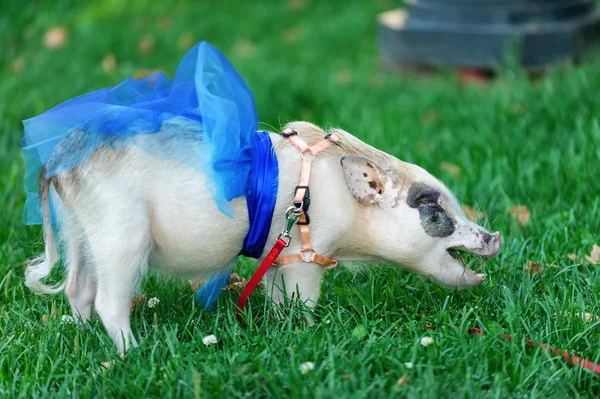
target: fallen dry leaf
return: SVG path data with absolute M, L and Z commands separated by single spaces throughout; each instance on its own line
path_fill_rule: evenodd
M 353 78 L 352 72 L 348 69 L 341 69 L 336 73 L 335 78 L 336 82 L 344 86 L 352 82 Z
M 173 20 L 173 18 L 169 15 L 161 15 L 158 20 L 157 23 L 158 28 L 162 31 L 166 31 L 171 27 Z
M 243 281 L 232 283 L 223 288 L 224 291 L 227 290 L 235 291 L 236 290 L 239 288 L 243 289 L 248 284 L 247 280 L 243 280 Z
M 586 260 L 588 260 L 590 263 L 595 264 L 599 263 L 600 259 L 600 246 L 594 244 L 591 252 L 589 256 L 585 256 Z
M 249 41 L 245 40 L 240 40 L 235 44 L 233 49 L 235 53 L 239 56 L 243 58 L 249 58 L 254 56 L 256 52 L 256 45 L 253 43 Z
M 183 50 L 187 50 L 193 46 L 196 42 L 196 40 L 195 35 L 191 32 L 183 32 L 179 37 L 177 43 L 178 47 Z
M 108 74 L 114 71 L 116 67 L 116 59 L 114 55 L 115 54 L 109 53 L 103 59 L 101 63 L 104 72 Z
M 48 314 L 44 314 L 42 317 L 42 323 L 43 327 L 46 327 L 47 326 L 48 316 L 49 318 Z
M 282 42 L 291 43 L 296 42 L 301 39 L 303 35 L 301 30 L 295 27 L 290 27 L 282 32 L 281 37 Z
M 24 69 L 25 63 L 24 57 L 21 56 L 13 60 L 10 64 L 10 71 L 15 74 L 20 72 Z
M 288 0 L 288 7 L 292 10 L 297 12 L 300 11 L 305 10 L 308 5 L 308 0 Z
M 139 52 L 143 55 L 149 54 L 153 50 L 154 46 L 154 39 L 152 35 L 148 34 L 143 36 L 142 37 L 138 44 L 138 48 Z
M 421 117 L 420 121 L 422 125 L 426 125 L 439 119 L 440 117 L 439 112 L 438 112 L 434 109 L 430 109 Z
M 398 379 L 395 385 L 396 388 L 400 388 L 405 386 L 410 380 L 410 376 L 408 374 L 404 374 L 400 379 Z
M 531 275 L 532 276 L 542 271 L 546 265 L 532 261 L 529 261 L 527 265 L 525 267 L 525 271 Z
M 139 69 L 135 71 L 133 76 L 135 80 L 136 79 L 141 79 L 151 75 L 157 72 L 160 72 L 160 70 L 152 69 Z
M 204 279 L 191 279 L 193 280 L 189 280 L 189 284 L 192 291 L 196 292 L 200 287 L 206 283 L 206 280 Z
M 482 212 L 474 209 L 468 205 L 464 205 L 463 204 L 462 209 L 466 217 L 470 220 L 476 223 L 481 220 L 485 217 L 485 214 Z
M 68 36 L 68 30 L 63 26 L 56 26 L 51 28 L 45 33 L 44 38 L 44 43 L 47 49 L 54 50 L 58 49 L 64 46 Z
M 235 290 L 239 288 L 243 289 L 248 284 L 248 280 L 246 279 L 242 279 L 237 273 L 233 273 L 230 277 L 230 284 L 226 286 L 223 290 Z M 264 288 L 264 284 L 261 282 L 256 286 L 259 287 Z
M 515 206 L 511 206 L 509 210 L 509 214 L 516 220 L 519 225 L 526 225 L 530 222 L 531 216 L 529 209 L 524 205 L 517 205 Z
M 543 279 L 545 275 L 545 273 L 541 273 L 542 272 L 544 268 L 548 267 L 553 268 L 560 269 L 561 267 L 557 265 L 550 265 L 539 263 L 533 261 L 529 261 L 527 265 L 525 267 L 525 271 L 529 273 L 532 277 L 536 274 L 540 273 L 542 278 Z
M 106 371 L 116 364 L 115 360 L 110 360 L 112 361 L 107 361 L 100 363 L 100 371 Z
M 230 283 L 222 289 L 224 291 L 229 290 L 234 291 L 239 289 L 243 289 L 247 284 L 248 280 L 240 278 L 239 273 L 232 273 L 230 277 Z M 203 285 L 207 282 L 207 280 L 203 280 L 189 280 L 190 288 L 195 292 Z M 261 282 L 256 286 L 264 288 L 264 284 Z
M 577 255 L 573 253 L 567 255 L 568 258 L 573 261 L 577 261 L 578 259 Z
M 600 316 L 589 314 L 591 313 L 586 313 L 580 312 L 582 313 L 577 313 L 574 315 L 582 320 L 582 321 L 587 322 L 596 322 L 600 321 Z M 564 317 L 570 317 L 572 313 L 564 311 L 566 312 L 559 313 Z M 553 316 L 556 317 L 556 313 L 554 313 Z
M 243 279 L 243 280 L 235 282 L 230 283 L 230 284 L 223 288 L 223 290 L 228 290 L 235 291 L 239 289 L 244 289 L 248 283 L 247 279 Z M 257 284 L 257 287 L 262 288 L 266 287 L 262 281 Z
M 131 309 L 131 311 L 135 311 L 137 307 L 143 307 L 147 300 L 147 295 L 145 294 L 141 294 L 143 295 L 137 296 L 132 298 Z
M 452 176 L 455 178 L 459 178 L 462 172 L 461 168 L 458 166 L 454 164 L 447 162 L 440 162 L 440 167 L 447 172 Z

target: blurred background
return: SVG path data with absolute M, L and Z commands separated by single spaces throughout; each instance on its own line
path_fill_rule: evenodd
M 162 5 L 147 0 L 86 2 L 69 0 L 52 2 L 3 2 L 2 39 L 2 93 L 11 93 L 13 108 L 1 110 L 13 119 L 33 116 L 72 96 L 117 83 L 128 77 L 138 77 L 160 70 L 172 77 L 178 63 L 185 52 L 200 40 L 208 41 L 224 52 L 254 91 L 261 120 L 272 124 L 298 118 L 321 120 L 333 108 L 328 105 L 331 96 L 323 94 L 358 84 L 375 87 L 383 82 L 378 74 L 375 14 L 394 5 L 394 1 L 366 2 L 312 2 L 305 0 L 253 2 L 251 6 L 239 1 L 186 1 L 171 5 Z

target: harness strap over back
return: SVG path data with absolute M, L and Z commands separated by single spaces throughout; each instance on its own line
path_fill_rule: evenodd
M 310 192 L 309 187 L 312 163 L 316 155 L 338 141 L 339 137 L 334 134 L 327 135 L 325 139 L 310 147 L 292 129 L 288 128 L 282 131 L 282 135 L 290 141 L 300 152 L 302 159 L 302 163 L 300 179 L 292 203 L 301 212 L 298 222 L 302 244 L 301 253 L 284 256 L 277 259 L 273 264 L 275 266 L 281 266 L 299 262 L 316 263 L 327 269 L 337 266 L 337 261 L 316 253 L 312 247 L 310 236 L 310 219 L 308 213 L 310 202 Z

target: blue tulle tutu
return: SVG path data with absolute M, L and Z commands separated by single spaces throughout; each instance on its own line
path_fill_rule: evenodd
M 165 157 L 154 148 L 143 148 L 143 140 L 136 140 L 138 135 L 158 133 L 165 124 L 184 118 L 195 123 L 184 134 L 195 135 L 201 149 L 198 160 L 188 165 L 201 169 L 207 178 L 207 187 L 218 207 L 225 214 L 234 217 L 230 201 L 245 194 L 249 210 L 250 229 L 243 243 L 241 254 L 257 258 L 261 256 L 269 233 L 278 187 L 278 165 L 271 141 L 266 132 L 257 132 L 258 121 L 253 96 L 249 88 L 222 53 L 210 44 L 202 42 L 191 49 L 184 57 L 178 67 L 173 81 L 160 72 L 139 80 L 129 79 L 114 87 L 103 89 L 71 99 L 36 117 L 24 121 L 25 131 L 22 148 L 26 168 L 25 181 L 27 196 L 25 219 L 28 224 L 42 224 L 39 196 L 39 180 L 42 166 L 46 169 L 46 178 L 81 165 L 101 146 L 109 146 L 116 150 L 130 144 L 138 145 L 155 157 Z M 214 274 L 196 294 L 197 301 L 207 308 L 212 307 L 229 279 L 230 269 L 226 268 Z M 77 148 L 69 147 L 70 140 L 60 141 L 66 136 L 75 134 L 84 135 L 85 140 L 77 140 Z M 177 157 L 168 151 L 166 156 Z
M 38 181 L 42 165 L 46 167 L 46 178 L 70 169 L 85 162 L 95 150 L 106 144 L 116 149 L 127 144 L 127 138 L 141 134 L 152 134 L 158 132 L 164 122 L 175 117 L 183 117 L 201 123 L 201 166 L 207 178 L 208 189 L 222 212 L 233 217 L 230 201 L 244 194 L 247 188 L 258 121 L 252 93 L 244 81 L 222 53 L 210 44 L 203 42 L 198 44 L 186 53 L 178 67 L 173 81 L 160 72 L 139 80 L 129 79 L 114 87 L 107 88 L 73 98 L 36 117 L 24 121 L 25 133 L 22 143 L 23 155 L 26 164 L 25 183 L 27 194 L 25 217 L 27 224 L 38 224 L 42 223 L 38 192 L 39 186 Z M 85 147 L 76 151 L 62 151 L 60 159 L 47 163 L 62 138 L 75 129 L 87 133 Z

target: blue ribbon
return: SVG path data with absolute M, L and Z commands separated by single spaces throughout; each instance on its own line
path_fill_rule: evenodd
M 261 257 L 268 238 L 277 197 L 279 168 L 273 145 L 267 132 L 258 132 L 255 137 L 252 160 L 252 164 L 249 181 L 249 187 L 246 191 L 246 197 L 250 224 L 250 228 L 244 240 L 241 255 L 257 258 Z M 196 293 L 196 301 L 206 309 L 212 308 L 216 303 L 221 292 L 228 284 L 231 269 L 227 268 L 212 275 L 209 279 Z

